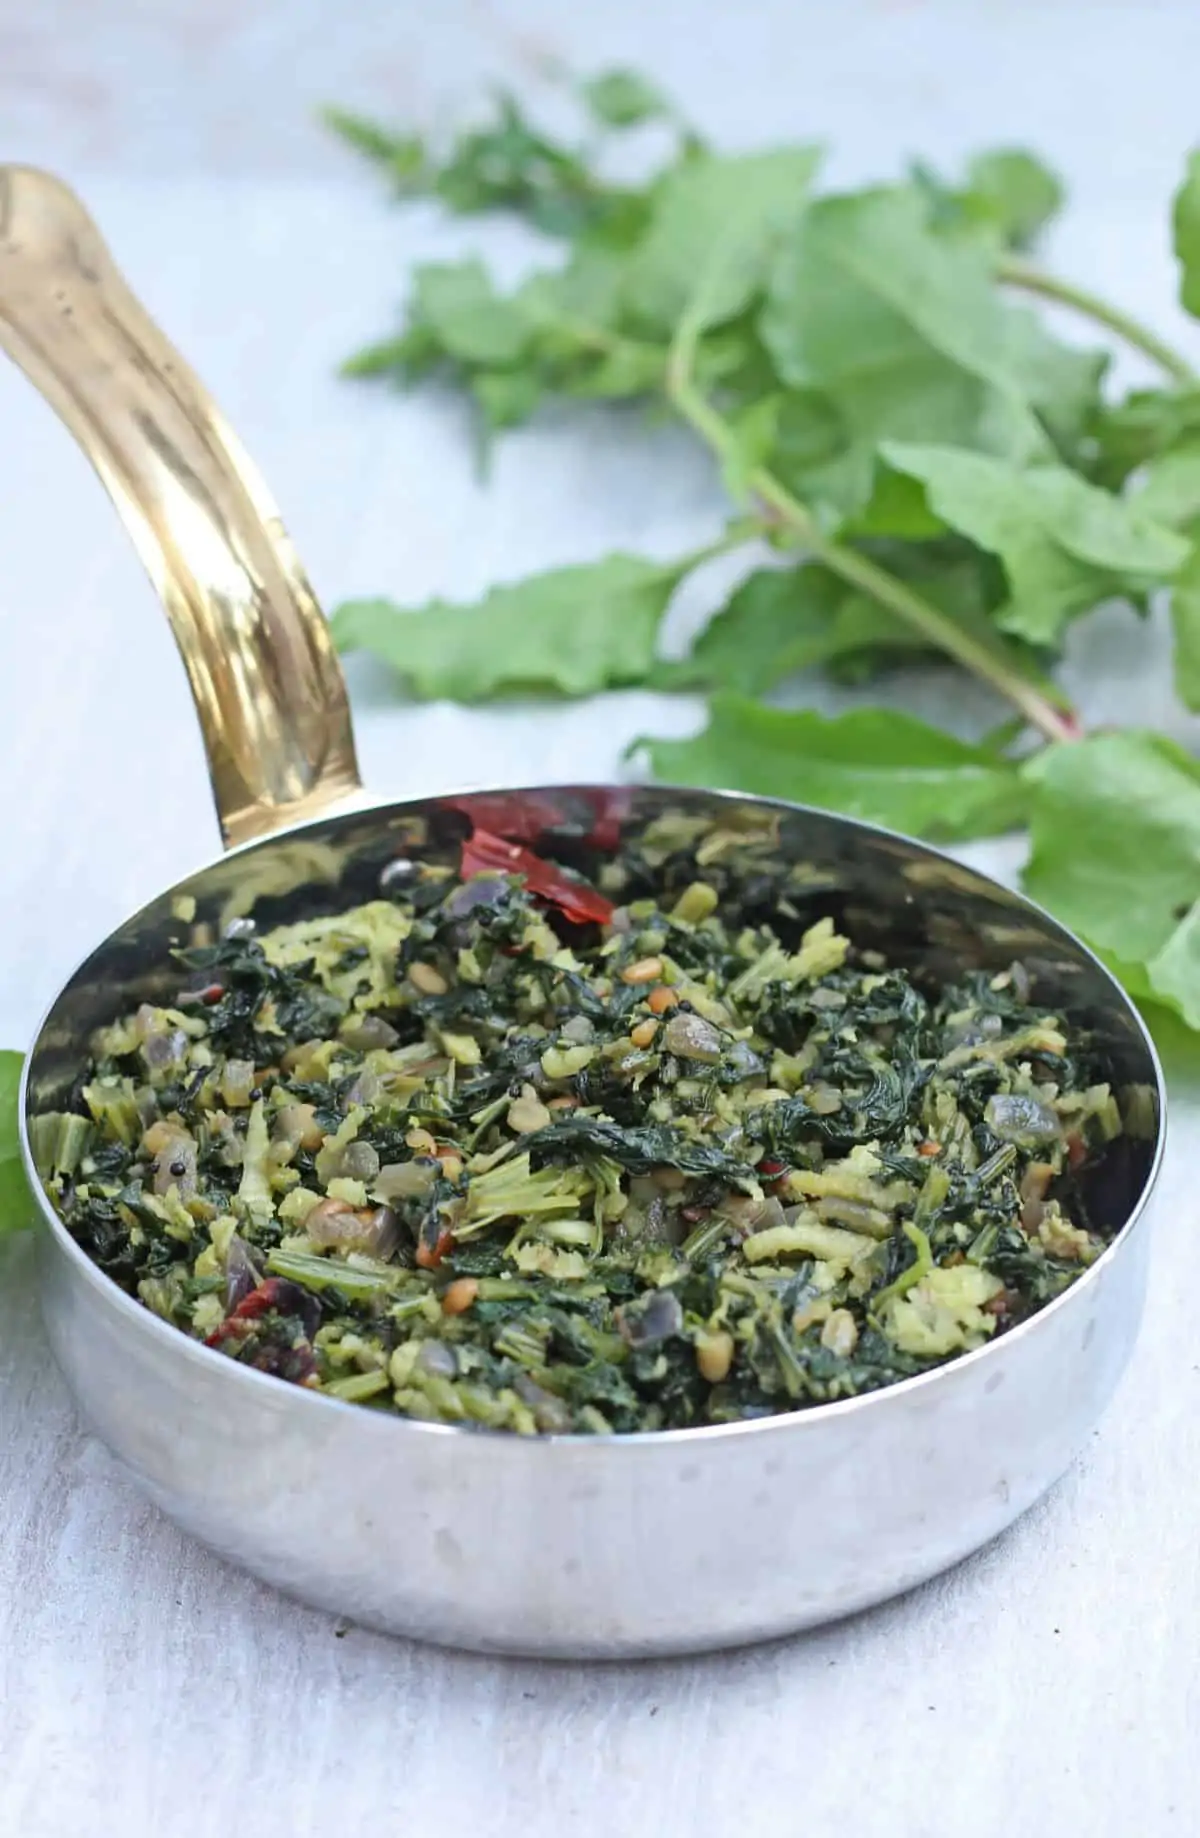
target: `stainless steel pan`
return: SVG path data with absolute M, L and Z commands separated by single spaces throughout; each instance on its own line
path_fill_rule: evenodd
M 377 1627 L 482 1650 L 575 1656 L 657 1655 L 737 1643 L 814 1625 L 909 1589 L 997 1535 L 1062 1473 L 1103 1410 L 1129 1354 L 1140 1317 L 1149 1237 L 1148 1201 L 1162 1154 L 1162 1075 L 1133 1006 L 1090 952 L 1030 902 L 904 838 L 795 806 L 685 790 L 563 787 L 503 795 L 559 824 L 590 823 L 599 797 L 633 829 L 670 805 L 736 824 L 775 811 L 781 849 L 809 863 L 845 927 L 897 961 L 946 973 L 1024 960 L 1042 999 L 1105 1035 L 1118 1081 L 1146 1083 L 1159 1094 L 1157 1139 L 1119 1147 L 1093 1202 L 1120 1234 L 1102 1258 L 1052 1306 L 993 1343 L 936 1371 L 860 1399 L 732 1426 L 606 1438 L 518 1438 L 393 1419 L 286 1385 L 189 1341 L 119 1290 L 76 1247 L 47 1203 L 40 1238 L 43 1313 L 56 1355 L 84 1416 L 161 1509 L 221 1553 L 298 1597 Z M 244 912 L 272 922 L 368 898 L 395 857 L 452 852 L 474 798 L 372 804 L 361 794 L 344 686 L 324 621 L 263 486 L 203 389 L 131 297 L 78 201 L 49 176 L 0 167 L 0 342 L 67 422 L 115 500 L 161 595 L 189 672 L 228 854 L 152 902 L 100 944 L 54 999 L 29 1055 L 23 1108 L 29 1115 L 66 1099 L 96 1024 L 164 992 L 164 965 L 194 900 L 196 923 L 215 927 Z

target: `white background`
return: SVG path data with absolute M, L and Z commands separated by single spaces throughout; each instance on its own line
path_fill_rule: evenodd
M 994 1838 L 1023 1829 L 1104 1838 L 1198 1830 L 1199 1385 L 1192 1170 L 1200 1117 L 1186 1063 L 1171 1061 L 1176 1106 L 1145 1331 L 1120 1396 L 1077 1469 L 998 1545 L 907 1600 L 809 1638 L 705 1661 L 591 1669 L 475 1660 L 337 1627 L 211 1560 L 146 1507 L 76 1421 L 44 1347 L 26 1241 L 0 1247 L 0 1834 L 53 1838 L 81 1829 L 184 1838 L 370 1831 L 496 1838 L 791 1831 L 873 1838 Z M 821 137 L 839 181 L 887 175 L 911 152 L 949 163 L 986 140 L 1032 140 L 1067 174 L 1074 202 L 1053 259 L 1200 354 L 1200 331 L 1178 321 L 1165 230 L 1167 198 L 1199 129 L 1200 8 L 1179 4 L 946 0 L 591 0 L 353 0 L 0 0 L 0 157 L 50 164 L 82 188 L 134 283 L 216 393 L 269 477 L 322 595 L 457 593 L 620 546 L 671 555 L 711 533 L 720 506 L 709 467 L 682 436 L 613 415 L 539 426 L 506 441 L 486 490 L 474 480 L 462 413 L 447 401 L 360 390 L 334 380 L 338 357 L 387 328 L 411 263 L 477 245 L 480 229 L 385 207 L 370 176 L 313 124 L 329 99 L 428 125 L 460 118 L 497 77 L 562 110 L 537 73 L 549 57 L 585 70 L 618 60 L 643 64 L 722 145 Z M 127 911 L 216 848 L 200 748 L 171 638 L 105 497 L 63 431 L 14 371 L 0 367 L 0 855 L 3 865 L 0 1044 L 22 1046 L 72 962 Z M 554 710 L 399 709 L 383 675 L 357 659 L 350 674 L 370 784 L 402 795 L 441 785 L 614 775 L 629 738 L 695 726 L 699 705 L 632 694 Z M 1172 709 L 1162 637 L 1114 614 L 1075 644 L 1069 675 L 1093 719 L 1154 720 L 1195 745 L 1197 724 Z M 525 239 L 490 228 L 485 244 L 506 274 L 528 256 Z M 1003 872 L 1020 852 L 998 844 L 973 856 Z M 931 713 L 948 694 L 937 679 L 917 692 Z M 962 720 L 995 712 L 954 699 Z

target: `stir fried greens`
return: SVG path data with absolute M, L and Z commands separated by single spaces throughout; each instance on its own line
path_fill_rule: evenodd
M 239 1362 L 325 1394 L 417 1418 L 532 1433 L 654 1430 L 724 1422 L 810 1406 L 880 1388 L 984 1343 L 1059 1295 L 1103 1250 L 1106 1229 L 1088 1216 L 1085 1174 L 1128 1124 L 1093 1047 L 1037 1003 L 1022 965 L 935 991 L 848 942 L 827 914 L 808 924 L 777 884 L 769 924 L 700 836 L 654 836 L 652 828 L 587 882 L 515 846 L 476 834 L 459 864 L 395 862 L 375 899 L 350 911 L 257 932 L 237 919 L 219 942 L 182 947 L 173 1005 L 145 1006 L 98 1033 L 76 1109 L 35 1118 L 32 1138 L 44 1181 L 72 1235 L 105 1272 L 167 1322 Z

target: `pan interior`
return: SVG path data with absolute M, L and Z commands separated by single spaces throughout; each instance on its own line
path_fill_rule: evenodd
M 1144 1084 L 1160 1095 L 1156 1060 L 1136 1011 L 1107 972 L 1077 940 L 1022 897 L 922 845 L 844 818 L 767 800 L 673 788 L 584 786 L 472 793 L 370 808 L 324 819 L 245 847 L 195 874 L 136 913 L 87 958 L 54 1001 L 30 1057 L 27 1112 L 68 1107 L 81 1076 L 92 1030 L 143 1003 L 169 1004 L 180 983 L 171 948 L 215 936 L 234 918 L 253 917 L 259 929 L 340 910 L 377 897 L 389 866 L 400 859 L 457 864 L 461 842 L 474 826 L 512 836 L 592 875 L 627 840 L 665 823 L 712 827 L 715 864 L 760 888 L 762 913 L 786 939 L 826 913 L 860 948 L 870 948 L 934 985 L 958 979 L 967 970 L 1002 971 L 1018 958 L 1031 976 L 1035 1001 L 1095 1035 L 1115 1085 Z M 1157 1142 L 1120 1138 L 1096 1173 L 1089 1203 L 1096 1221 L 1114 1231 L 1130 1217 L 1149 1179 Z M 796 917 L 778 912 L 779 869 L 789 868 L 788 902 Z

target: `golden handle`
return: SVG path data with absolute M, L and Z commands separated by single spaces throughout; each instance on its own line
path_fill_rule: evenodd
M 186 667 L 203 734 L 225 846 L 249 840 L 321 811 L 360 787 L 345 687 L 326 622 L 259 475 L 204 389 L 126 287 L 95 227 L 75 196 L 55 178 L 30 169 L 0 165 L 0 343 L 59 414 L 109 490 L 164 604 Z

